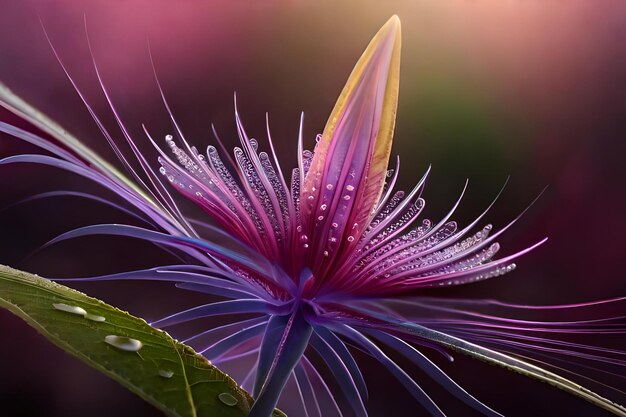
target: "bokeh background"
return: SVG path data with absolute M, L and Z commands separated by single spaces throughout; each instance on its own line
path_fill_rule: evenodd
M 233 91 L 238 93 L 239 110 L 249 133 L 264 140 L 266 111 L 284 164 L 294 166 L 299 113 L 305 111 L 305 137 L 311 147 L 352 67 L 372 35 L 394 13 L 402 18 L 403 52 L 400 101 L 393 153 L 402 156 L 401 185 L 410 188 L 431 162 L 434 169 L 425 195 L 430 218 L 441 216 L 458 195 L 466 177 L 471 187 L 455 219 L 466 222 L 486 207 L 510 174 L 510 184 L 488 219 L 497 226 L 505 223 L 528 205 L 546 185 L 548 189 L 519 224 L 500 241 L 506 251 L 513 252 L 547 235 L 549 242 L 520 261 L 516 272 L 503 278 L 455 290 L 453 296 L 486 297 L 531 304 L 575 302 L 625 295 L 626 283 L 624 271 L 626 114 L 626 3 L 618 0 L 536 1 L 279 1 L 139 1 L 1 0 L 0 5 L 0 80 L 113 161 L 113 156 L 55 60 L 41 28 L 41 20 L 72 75 L 108 126 L 115 126 L 97 84 L 87 46 L 84 23 L 85 17 L 95 58 L 125 122 L 149 156 L 154 156 L 140 130 L 143 122 L 159 138 L 171 131 L 150 69 L 148 39 L 158 74 L 186 136 L 202 147 L 211 140 L 210 123 L 214 123 L 222 138 L 234 146 Z M 160 413 L 103 376 L 54 347 L 17 318 L 0 311 L 0 414 L 8 416 L 156 416 Z M 92 223 L 129 222 L 126 217 L 88 202 L 75 199 L 53 199 L 6 209 L 0 213 L 0 262 L 47 276 L 79 276 L 117 272 L 167 261 L 156 249 L 136 241 L 114 238 L 89 238 L 64 243 L 29 256 L 40 245 L 65 230 Z M 508 416 L 601 416 L 605 413 L 548 386 L 460 357 L 456 363 L 440 365 L 485 402 Z M 126 282 L 75 286 L 149 320 L 204 300 L 164 285 L 146 286 Z M 84 190 L 90 184 L 52 169 L 24 165 L 0 168 L 0 208 L 34 193 L 58 189 Z M 364 368 L 373 395 L 369 402 L 372 417 L 423 415 L 411 398 L 381 369 L 372 363 Z M 436 390 L 433 394 L 453 416 L 472 416 L 472 412 Z M 0 157 L 33 149 L 0 135 Z M 0 119 L 29 128 L 7 112 L 0 111 Z M 599 391 L 623 401 L 624 396 L 600 387 Z M 606 339 L 607 343 L 624 350 L 626 342 Z M 609 382 L 624 391 L 622 378 Z

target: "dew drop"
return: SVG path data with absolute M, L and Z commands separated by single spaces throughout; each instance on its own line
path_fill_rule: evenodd
M 328 190 L 332 190 L 333 188 L 333 184 L 329 183 L 326 185 L 326 189 Z
M 225 392 L 224 393 L 220 393 L 218 396 L 219 400 L 224 404 L 231 407 L 237 405 L 238 401 L 234 396 L 229 393 Z
M 53 303 L 52 305 L 55 309 L 66 312 L 82 316 L 84 317 L 87 313 L 83 308 L 77 306 L 73 306 L 62 303 Z
M 354 186 L 350 185 L 347 185 L 346 188 L 347 191 L 352 191 L 354 190 Z
M 115 335 L 107 335 L 103 341 L 108 344 L 121 350 L 133 352 L 137 352 L 143 347 L 143 343 L 141 341 L 127 337 Z
M 252 138 L 249 141 L 250 144 L 252 148 L 256 151 L 258 148 L 258 141 L 256 139 Z
M 171 378 L 174 374 L 174 372 L 170 370 L 168 370 L 160 369 L 158 372 L 159 376 L 160 376 L 167 379 Z
M 93 314 L 88 313 L 84 315 L 84 319 L 85 318 L 92 321 L 99 322 L 105 322 L 106 320 L 106 318 L 105 317 Z
M 159 172 L 164 175 L 166 174 L 166 169 L 164 167 L 160 167 L 162 168 L 159 168 Z

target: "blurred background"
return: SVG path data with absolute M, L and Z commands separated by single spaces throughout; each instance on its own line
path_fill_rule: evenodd
M 430 163 L 434 167 L 425 194 L 428 218 L 436 219 L 444 214 L 457 197 L 466 178 L 470 178 L 469 190 L 455 218 L 463 223 L 472 219 L 489 204 L 510 174 L 509 186 L 487 219 L 498 227 L 517 215 L 548 185 L 546 191 L 518 225 L 499 242 L 508 254 L 549 235 L 548 243 L 519 261 L 517 271 L 505 277 L 450 291 L 453 296 L 484 297 L 529 304 L 569 303 L 626 295 L 624 271 L 626 112 L 626 3 L 619 1 L 384 1 L 276 1 L 256 2 L 3 0 L 0 12 L 0 80 L 113 162 L 115 158 L 57 63 L 43 33 L 42 23 L 77 84 L 109 127 L 115 126 L 97 83 L 87 45 L 84 18 L 98 66 L 125 123 L 156 167 L 156 158 L 140 129 L 143 122 L 157 138 L 171 132 L 150 67 L 148 40 L 161 83 L 186 136 L 202 148 L 211 140 L 210 125 L 214 123 L 223 140 L 234 146 L 237 141 L 233 115 L 233 93 L 237 91 L 239 108 L 248 133 L 264 141 L 266 111 L 283 165 L 294 166 L 299 115 L 304 110 L 306 142 L 312 147 L 349 73 L 370 38 L 393 13 L 401 16 L 403 41 L 400 98 L 393 154 L 401 157 L 400 185 L 411 188 Z M 116 384 L 56 348 L 14 316 L 0 310 L 0 405 L 5 416 L 159 416 L 157 411 Z M 72 228 L 95 223 L 129 222 L 129 218 L 90 202 L 70 198 L 45 200 L 6 209 L 0 213 L 0 262 L 48 277 L 97 275 L 150 266 L 167 261 L 155 247 L 119 238 L 88 238 L 66 242 L 29 256 L 34 250 L 53 237 Z M 439 364 L 480 399 L 507 416 L 548 415 L 604 416 L 602 411 L 546 385 L 460 357 L 454 364 Z M 109 284 L 75 285 L 81 290 L 150 320 L 204 300 L 166 285 Z M 91 184 L 50 168 L 16 165 L 0 168 L 0 208 L 36 193 L 59 189 L 84 190 Z M 371 363 L 364 370 L 373 395 L 368 404 L 372 417 L 424 415 L 420 408 L 382 369 Z M 471 411 L 436 390 L 433 394 L 452 416 L 472 416 Z M 0 157 L 34 149 L 5 136 L 0 136 Z M 33 130 L 3 110 L 0 119 Z M 600 387 L 600 392 L 623 401 L 625 397 Z M 625 342 L 605 341 L 624 350 Z M 612 384 L 624 390 L 623 378 Z M 592 343 L 604 344 L 601 335 Z

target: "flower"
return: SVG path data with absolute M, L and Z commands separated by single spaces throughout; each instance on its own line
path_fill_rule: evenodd
M 545 239 L 519 252 L 497 259 L 497 238 L 514 224 L 516 219 L 495 233 L 489 225 L 474 231 L 489 209 L 462 229 L 450 220 L 461 198 L 439 222 L 418 221 L 425 203 L 421 196 L 429 170 L 410 193 L 395 190 L 398 169 L 391 175 L 388 170 L 399 89 L 400 47 L 400 21 L 395 15 L 380 29 L 363 53 L 344 87 L 313 152 L 305 150 L 301 122 L 297 167 L 292 171 L 289 185 L 277 158 L 268 128 L 269 155 L 247 134 L 236 110 L 235 119 L 241 144 L 230 157 L 215 134 L 223 155 L 212 145 L 203 154 L 186 140 L 162 95 L 176 133 L 165 138 L 169 153 L 162 151 L 145 127 L 145 133 L 160 153 L 158 174 L 153 169 L 125 128 L 93 63 L 100 83 L 122 133 L 137 161 L 132 165 L 80 93 L 85 105 L 133 179 L 126 177 L 75 138 L 5 89 L 1 90 L 2 104 L 60 142 L 51 141 L 2 122 L 0 130 L 40 147 L 53 155 L 18 155 L 2 159 L 2 164 L 25 162 L 52 165 L 90 179 L 124 199 L 125 207 L 100 199 L 147 221 L 147 227 L 113 224 L 94 225 L 67 232 L 48 243 L 94 234 L 127 236 L 146 240 L 190 258 L 195 262 L 83 279 L 88 280 L 132 279 L 175 282 L 178 288 L 219 296 L 221 300 L 170 315 L 151 324 L 163 328 L 200 318 L 227 315 L 231 322 L 187 339 L 211 360 L 225 362 L 256 354 L 256 366 L 241 384 L 252 384 L 255 401 L 250 417 L 269 417 L 290 377 L 296 382 L 306 415 L 320 415 L 318 396 L 329 396 L 338 415 L 343 414 L 318 369 L 322 363 L 329 367 L 355 416 L 366 416 L 367 387 L 351 348 L 357 348 L 382 363 L 432 416 L 445 415 L 415 380 L 384 352 L 392 348 L 429 375 L 452 395 L 486 416 L 500 415 L 460 387 L 421 351 L 436 350 L 451 358 L 449 351 L 460 352 L 550 383 L 624 416 L 625 409 L 521 356 L 539 357 L 544 350 L 559 356 L 578 354 L 589 360 L 624 366 L 625 362 L 609 350 L 557 339 L 558 335 L 573 332 L 611 331 L 612 320 L 553 322 L 532 322 L 479 312 L 487 307 L 522 312 L 533 308 L 483 300 L 473 301 L 415 296 L 416 291 L 428 287 L 455 286 L 495 277 L 515 269 L 514 260 L 543 243 Z M 169 191 L 173 188 L 203 209 L 218 226 L 185 218 Z M 544 307 L 548 309 L 588 309 L 617 299 L 597 303 Z M 207 229 L 214 240 L 200 233 Z M 81 196 L 97 199 L 92 193 Z

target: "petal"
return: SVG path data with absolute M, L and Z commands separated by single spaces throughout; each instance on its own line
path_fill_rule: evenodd
M 303 234 L 308 234 L 304 239 L 314 243 L 312 254 L 318 256 L 335 256 L 342 244 L 351 248 L 369 222 L 383 189 L 392 142 L 398 96 L 400 52 L 400 19 L 394 15 L 377 33 L 355 66 L 332 112 L 322 135 L 316 146 L 311 164 L 304 181 L 300 205 Z
M 149 205 L 155 208 L 159 213 L 163 213 L 156 202 L 140 187 L 115 167 L 109 163 L 71 134 L 64 128 L 11 91 L 8 87 L 0 82 L 0 106 L 48 134 L 65 146 L 89 164 L 104 175 L 123 187 L 135 193 Z M 57 152 L 63 152 L 59 156 L 76 161 L 76 157 L 60 148 Z M 35 143 L 40 147 L 57 147 L 49 144 L 43 145 Z

